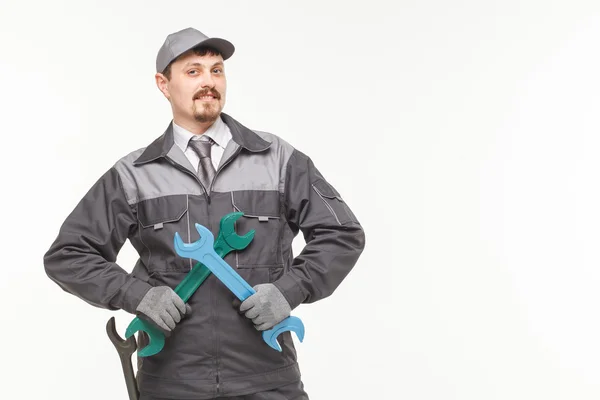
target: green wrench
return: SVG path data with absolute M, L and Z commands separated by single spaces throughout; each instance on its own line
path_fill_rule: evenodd
M 213 247 L 216 253 L 223 259 L 228 253 L 234 250 L 242 250 L 246 248 L 254 238 L 255 231 L 252 230 L 243 236 L 239 236 L 235 231 L 235 222 L 244 214 L 241 212 L 234 212 L 224 216 L 220 222 L 220 231 Z M 129 338 L 137 332 L 142 331 L 148 335 L 149 339 L 149 344 L 143 348 L 138 350 L 138 356 L 143 357 L 150 356 L 158 353 L 163 349 L 165 342 L 165 337 L 164 333 L 151 323 L 142 319 L 135 317 L 126 329 L 125 337 Z M 201 263 L 197 263 L 181 282 L 177 286 L 174 291 L 178 294 L 185 303 L 206 279 L 211 273 L 209 269 Z

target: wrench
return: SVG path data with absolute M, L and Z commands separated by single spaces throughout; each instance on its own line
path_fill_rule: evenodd
M 131 359 L 132 354 L 136 351 L 136 342 L 134 337 L 131 337 L 125 340 L 120 337 L 115 328 L 115 318 L 111 317 L 108 321 L 106 327 L 107 333 L 110 339 L 116 348 L 118 352 L 121 362 L 125 378 L 126 385 L 130 400 L 139 400 L 139 392 L 137 387 L 136 378 L 134 374 Z
M 220 222 L 220 230 L 219 235 L 214 245 L 214 250 L 220 257 L 224 257 L 230 252 L 234 250 L 241 250 L 247 247 L 254 238 L 255 231 L 252 230 L 243 236 L 239 236 L 235 231 L 235 222 L 244 214 L 241 212 L 234 212 L 224 216 Z M 165 336 L 163 332 L 151 323 L 142 319 L 135 317 L 127 328 L 125 335 L 127 339 L 139 331 L 143 331 L 147 333 L 149 338 L 149 344 L 138 351 L 138 356 L 143 357 L 150 356 L 158 353 L 163 349 L 165 342 Z M 198 262 L 174 290 L 182 299 L 185 303 L 187 301 L 210 274 L 211 272 L 207 267 Z
M 200 235 L 200 239 L 194 243 L 188 244 L 183 242 L 178 232 L 175 233 L 174 242 L 176 252 L 180 256 L 194 259 L 205 265 L 224 285 L 242 301 L 255 293 L 255 291 L 227 262 L 214 251 L 213 246 L 214 237 L 210 230 L 197 223 L 195 225 L 196 229 Z M 269 346 L 278 351 L 283 351 L 277 341 L 277 336 L 281 333 L 287 331 L 295 332 L 301 343 L 304 337 L 304 326 L 301 320 L 297 317 L 289 316 L 269 330 L 263 331 L 263 339 Z

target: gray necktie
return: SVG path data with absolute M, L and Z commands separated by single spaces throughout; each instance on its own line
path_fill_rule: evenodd
M 190 140 L 189 144 L 199 157 L 198 171 L 197 174 L 200 180 L 205 187 L 208 192 L 211 183 L 214 177 L 216 172 L 211 160 L 211 148 L 213 143 L 212 139 L 208 138 L 208 140 Z

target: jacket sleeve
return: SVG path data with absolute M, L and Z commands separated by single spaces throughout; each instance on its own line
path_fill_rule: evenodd
M 104 174 L 91 188 L 68 216 L 60 228 L 57 236 L 44 257 L 45 270 L 48 276 L 65 291 L 74 295 L 94 306 L 111 310 L 122 309 L 133 314 L 141 299 L 152 286 L 130 275 L 115 262 L 118 253 L 136 225 L 136 218 L 134 212 L 128 202 L 117 170 L 113 167 Z
M 290 270 L 274 283 L 283 294 L 293 309 L 302 303 L 311 303 L 331 295 L 355 265 L 365 246 L 365 233 L 357 219 L 337 190 L 322 176 L 309 157 L 295 149 L 292 154 L 286 167 L 286 174 L 284 190 L 284 204 L 287 221 L 294 233 L 302 232 L 306 243 L 301 253 L 293 260 Z

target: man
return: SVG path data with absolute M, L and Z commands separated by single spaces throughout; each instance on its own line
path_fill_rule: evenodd
M 169 334 L 164 349 L 156 355 L 138 359 L 138 384 L 142 399 L 206 399 L 213 398 L 264 399 L 309 399 L 304 390 L 291 333 L 285 332 L 279 336 L 282 352 L 275 351 L 263 342 L 261 332 L 283 320 L 301 303 L 311 303 L 329 296 L 353 268 L 365 245 L 363 229 L 342 197 L 317 169 L 310 158 L 274 134 L 249 129 L 222 111 L 226 98 L 226 81 L 223 62 L 233 55 L 234 46 L 224 39 L 208 37 L 195 29 L 188 28 L 169 35 L 157 54 L 155 79 L 159 89 L 171 104 L 173 119 L 162 135 L 146 147 L 131 153 L 119 160 L 98 180 L 66 219 L 44 259 L 47 275 L 64 290 L 95 306 L 113 310 L 121 309 L 152 322 Z M 185 305 L 173 290 L 195 264 L 194 260 L 179 257 L 174 250 L 173 239 L 177 231 L 188 244 L 199 239 L 194 223 L 205 225 L 217 237 L 220 218 L 234 210 L 245 213 L 237 223 L 237 232 L 243 234 L 254 228 L 255 238 L 246 249 L 228 254 L 225 259 L 257 292 L 240 304 L 233 294 L 212 274 Z M 114 261 L 127 238 L 141 256 L 130 275 Z M 294 259 L 291 241 L 299 232 L 303 233 L 307 246 Z M 142 333 L 138 339 L 142 348 L 148 339 Z

